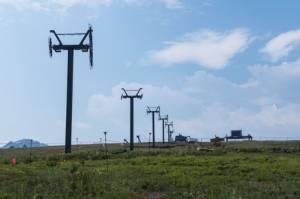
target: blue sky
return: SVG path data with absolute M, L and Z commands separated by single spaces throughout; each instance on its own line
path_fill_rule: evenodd
M 47 43 L 50 29 L 54 29 L 58 32 L 84 32 L 91 23 L 94 29 L 95 53 L 95 65 L 93 70 L 89 70 L 88 55 L 80 52 L 75 53 L 73 127 L 73 141 L 77 137 L 83 142 L 95 142 L 103 136 L 102 131 L 108 131 L 111 140 L 118 141 L 129 137 L 129 102 L 120 100 L 121 88 L 143 88 L 144 99 L 136 102 L 136 134 L 140 134 L 142 139 L 147 139 L 147 135 L 151 128 L 151 117 L 146 114 L 146 106 L 161 105 L 162 114 L 169 114 L 171 119 L 175 124 L 175 131 L 198 138 L 209 137 L 216 135 L 223 136 L 232 129 L 241 129 L 258 137 L 299 137 L 300 123 L 300 109 L 298 89 L 300 74 L 300 26 L 299 1 L 291 0 L 287 2 L 268 0 L 263 1 L 217 0 L 84 0 L 0 0 L 0 55 L 1 59 L 0 88 L 0 142 L 25 138 L 32 138 L 48 143 L 63 143 L 65 131 L 66 71 L 67 53 L 54 54 L 53 58 L 49 59 Z M 158 139 L 161 139 L 161 123 L 157 122 Z

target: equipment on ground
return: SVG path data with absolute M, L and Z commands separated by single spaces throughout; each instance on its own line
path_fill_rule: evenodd
M 250 134 L 246 135 L 242 135 L 242 130 L 232 130 L 231 132 L 231 136 L 227 136 L 227 135 L 225 136 L 226 142 L 231 139 L 249 139 L 247 140 L 252 141 L 253 138 Z
M 175 136 L 175 142 L 183 142 L 190 143 L 194 143 L 198 142 L 198 139 L 194 138 L 192 138 L 189 136 L 184 136 L 181 134 L 177 135 L 179 136 Z
M 175 136 L 175 142 L 187 142 L 187 136 L 184 136 L 180 134 L 177 136 Z
M 137 137 L 139 144 L 141 144 L 142 143 L 140 139 L 140 135 L 135 136 Z
M 214 146 L 221 146 L 223 143 L 224 142 L 224 138 L 223 138 L 216 136 L 215 137 L 215 138 L 210 139 L 210 142 L 213 143 Z

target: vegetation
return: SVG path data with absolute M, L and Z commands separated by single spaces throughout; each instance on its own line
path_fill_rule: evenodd
M 114 198 L 118 199 L 127 198 L 216 198 L 264 198 L 300 198 L 300 142 L 233 142 L 217 148 L 208 144 L 183 146 L 157 149 L 139 148 L 132 152 L 121 146 L 115 145 L 109 145 L 107 154 L 102 146 L 75 146 L 72 154 L 64 155 L 60 147 L 51 147 L 36 149 L 10 149 L 0 150 L 0 198 L 18 198 L 22 199 L 29 198 Z M 13 166 L 11 162 L 12 157 L 17 159 L 17 165 Z

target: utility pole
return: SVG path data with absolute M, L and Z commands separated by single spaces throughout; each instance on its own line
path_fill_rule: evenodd
M 154 149 L 155 145 L 155 113 L 161 114 L 160 113 L 160 106 L 156 106 L 158 107 L 147 107 L 147 114 L 150 114 L 151 112 L 152 116 L 152 135 L 153 141 L 152 145 Z
M 134 98 L 141 99 L 143 98 L 143 94 L 140 94 L 142 88 L 141 88 L 137 90 L 130 90 L 122 88 L 123 94 L 121 96 L 121 100 L 124 99 L 130 99 L 130 150 L 133 150 L 134 148 Z M 133 94 L 130 94 L 131 93 Z
M 163 145 L 165 142 L 165 122 L 168 122 L 168 115 L 163 116 L 159 115 L 159 120 L 163 121 L 162 122 L 162 133 Z
M 93 30 L 92 30 L 91 26 L 90 26 L 86 33 L 56 33 L 55 30 L 50 30 L 50 34 L 51 32 L 55 37 L 58 43 L 58 44 L 53 46 L 51 36 L 49 39 L 49 53 L 51 58 L 53 54 L 53 50 L 56 52 L 67 51 L 68 53 L 68 58 L 67 81 L 67 96 L 66 117 L 66 128 L 65 149 L 65 153 L 71 153 L 71 147 L 72 125 L 72 112 L 73 90 L 73 71 L 74 55 L 74 51 L 79 50 L 83 52 L 89 52 L 90 58 L 90 65 L 92 69 L 93 63 L 93 43 L 92 34 Z M 80 36 L 82 35 L 83 37 L 79 44 L 71 45 L 67 45 L 63 44 L 60 38 L 62 36 Z M 88 44 L 84 44 L 88 36 L 89 39 Z
M 104 132 L 105 140 L 105 145 L 106 157 L 108 155 L 107 152 L 108 154 L 107 145 L 107 132 Z
M 167 122 L 165 125 L 167 126 L 168 132 L 168 141 L 170 144 L 171 140 L 171 132 L 170 127 L 173 127 L 173 122 Z
M 107 173 L 108 171 L 108 154 L 107 141 L 107 133 L 105 130 L 104 134 L 105 138 L 105 145 L 106 157 L 106 161 Z

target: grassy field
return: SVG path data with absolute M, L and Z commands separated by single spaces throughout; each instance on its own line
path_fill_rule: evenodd
M 63 155 L 63 147 L 51 147 L 40 149 L 16 149 L 0 150 L 0 198 L 73 198 L 114 198 L 118 199 L 127 198 L 216 198 L 238 198 L 264 199 L 285 198 L 300 198 L 300 142 L 232 142 L 220 147 L 214 147 L 207 144 L 199 144 L 158 149 L 138 148 L 132 152 L 128 151 L 123 145 L 108 145 L 108 157 L 102 146 L 93 145 L 89 146 L 75 146 L 73 154 Z M 10 162 L 11 158 L 17 158 L 18 165 L 12 166 Z

